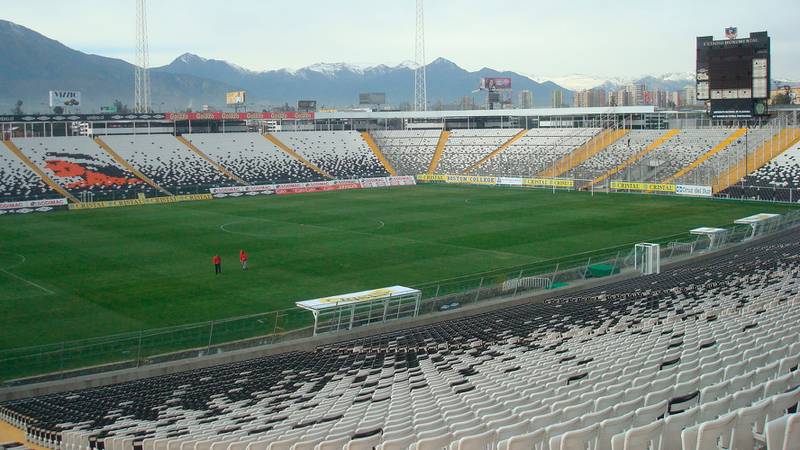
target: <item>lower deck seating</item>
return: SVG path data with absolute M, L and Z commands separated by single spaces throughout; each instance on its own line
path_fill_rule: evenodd
M 642 181 L 649 181 L 660 182 L 672 176 L 682 169 L 688 166 L 721 142 L 736 130 L 729 128 L 722 128 L 718 129 L 688 129 L 682 131 L 653 150 L 640 162 L 635 165 L 632 169 Z
M 402 131 L 373 131 L 372 134 L 378 146 L 399 175 L 414 175 L 426 173 L 431 163 L 441 134 L 440 130 L 407 130 Z
M 103 137 L 104 141 L 116 152 L 140 172 L 160 186 L 175 194 L 196 193 L 207 191 L 209 186 L 226 186 L 234 183 L 218 171 L 209 163 L 193 152 L 171 135 L 111 136 Z
M 275 137 L 309 161 L 334 177 L 341 179 L 379 177 L 384 177 L 390 175 L 377 158 L 359 133 L 355 131 L 332 131 L 330 132 L 284 132 L 274 133 Z
M 800 202 L 800 142 L 784 152 L 756 171 L 745 177 L 734 185 L 723 191 L 721 195 L 737 198 L 745 198 L 782 201 Z
M 319 347 L 315 351 L 295 352 L 121 384 L 9 402 L 0 405 L 0 417 L 26 429 L 32 442 L 65 450 L 91 449 L 220 449 L 447 448 L 585 448 L 590 441 L 595 449 L 644 449 L 648 440 L 664 443 L 664 448 L 709 448 L 707 442 L 737 442 L 738 448 L 752 448 L 760 435 L 752 433 L 793 411 L 800 400 L 800 299 L 800 246 L 794 229 L 731 252 L 671 266 L 659 275 L 632 278 L 534 303 Z
M 107 200 L 133 198 L 138 194 L 153 191 L 147 184 L 116 161 L 89 137 L 49 137 L 45 138 L 18 138 L 12 140 L 19 150 L 52 179 L 79 199 L 83 193 L 90 194 L 92 200 Z
M 321 181 L 323 177 L 284 152 L 258 133 L 210 133 L 185 135 L 186 139 L 227 170 L 249 183 L 255 184 L 286 183 Z
M 27 199 L 36 199 L 57 196 L 52 190 L 40 177 L 21 161 L 12 153 L 8 151 L 4 146 L 0 145 L 0 202 L 7 201 L 15 201 Z
M 476 170 L 476 174 L 500 176 L 504 175 L 521 176 L 533 176 L 549 168 L 591 139 L 595 135 L 602 130 L 598 128 L 538 128 L 529 130 L 526 134 L 512 145 Z
M 569 174 L 576 179 L 593 180 L 604 175 L 608 172 L 621 166 L 631 158 L 643 151 L 666 132 L 662 130 L 630 130 L 627 135 L 623 137 L 603 150 L 574 168 Z
M 437 168 L 436 172 L 444 174 L 459 174 L 491 153 L 521 131 L 521 129 L 468 129 L 464 130 L 453 130 L 450 135 Z

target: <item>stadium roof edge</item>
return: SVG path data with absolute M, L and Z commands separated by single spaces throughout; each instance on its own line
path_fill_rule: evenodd
M 608 114 L 620 115 L 631 114 L 646 114 L 655 112 L 655 106 L 627 106 L 625 107 L 595 107 L 573 108 L 546 108 L 522 109 L 439 111 L 395 111 L 385 112 L 379 111 L 375 112 L 355 111 L 320 112 L 316 113 L 316 120 L 337 119 L 416 119 L 420 120 L 474 117 L 510 117 L 553 116 L 603 115 Z

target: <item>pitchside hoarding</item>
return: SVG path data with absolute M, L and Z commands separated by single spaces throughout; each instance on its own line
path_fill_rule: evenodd
M 205 120 L 305 120 L 314 120 L 315 112 L 244 112 L 240 113 L 236 112 L 220 112 L 177 113 L 164 113 L 164 119 L 170 121 Z

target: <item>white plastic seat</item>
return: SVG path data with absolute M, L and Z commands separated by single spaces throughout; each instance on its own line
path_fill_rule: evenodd
M 348 435 L 343 436 L 323 441 L 315 446 L 315 450 L 341 450 L 344 446 L 350 439 Z
M 788 409 L 797 406 L 798 402 L 800 402 L 800 387 L 786 393 L 773 396 L 767 411 L 767 420 L 770 421 L 784 415 Z
M 497 438 L 498 442 L 508 439 L 514 436 L 522 435 L 530 431 L 530 422 L 526 420 L 510 425 L 503 426 L 497 429 Z
M 545 429 L 540 429 L 538 430 L 504 440 L 499 442 L 498 447 L 499 450 L 544 450 L 545 446 Z
M 409 436 L 384 441 L 378 448 L 381 450 L 407 450 L 409 447 L 411 445 L 417 441 L 416 435 L 410 434 Z
M 690 428 L 696 424 L 699 413 L 699 406 L 674 415 L 668 415 L 665 419 L 665 423 L 662 432 L 662 449 L 681 449 L 681 435 L 684 429 Z
M 632 400 L 617 404 L 614 408 L 614 414 L 619 415 L 623 415 L 632 412 L 641 407 L 645 405 L 645 400 L 642 396 L 638 398 Z
M 496 441 L 496 432 L 493 430 L 488 430 L 478 434 L 462 437 L 455 443 L 455 447 L 451 446 L 454 450 L 484 450 L 492 448 Z
M 578 417 L 552 425 L 545 428 L 546 440 L 551 450 L 555 448 L 560 448 L 561 438 L 564 433 L 580 428 L 581 424 L 581 419 Z
M 705 387 L 700 390 L 700 397 L 699 401 L 701 404 L 706 402 L 713 401 L 728 395 L 728 390 L 731 384 L 730 380 L 725 380 Z
M 664 425 L 664 419 L 653 421 L 652 423 L 635 428 L 629 430 L 623 434 L 618 434 L 612 438 L 612 450 L 658 450 L 661 444 L 661 436 Z
M 568 431 L 561 436 L 560 443 L 560 447 L 554 449 L 551 445 L 550 450 L 585 450 L 593 446 L 599 432 L 600 424 L 596 423 L 577 430 Z
M 629 412 L 629 413 L 609 419 L 600 422 L 599 426 L 596 450 L 611 450 L 611 441 L 613 436 L 627 430 L 634 417 L 634 412 Z
M 698 450 L 715 449 L 719 446 L 725 448 L 729 446 L 732 438 L 733 428 L 737 415 L 734 413 L 729 413 L 715 420 L 709 421 L 701 424 L 698 434 Z
M 408 450 L 440 450 L 444 448 L 448 448 L 453 438 L 452 434 L 448 431 L 437 436 L 421 439 L 410 445 Z
M 668 403 L 666 400 L 656 404 L 636 409 L 632 427 L 640 427 L 651 423 L 666 415 Z
M 733 394 L 733 399 L 732 408 L 735 409 L 751 405 L 763 397 L 762 393 L 764 389 L 760 384 L 756 386 L 742 390 Z
M 767 413 L 767 409 L 770 403 L 768 399 L 754 405 L 739 409 L 736 413 L 736 420 L 733 426 L 733 436 L 732 447 L 734 450 L 755 448 L 756 440 L 753 433 L 763 433 Z
M 783 450 L 800 450 L 800 413 L 796 413 L 788 416 L 786 424 L 786 428 L 784 438 Z

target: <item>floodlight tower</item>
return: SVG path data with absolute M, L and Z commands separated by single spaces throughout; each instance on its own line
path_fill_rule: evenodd
M 415 48 L 415 67 L 414 111 L 427 111 L 426 79 L 425 56 L 424 21 L 424 0 L 416 0 L 416 25 Z
M 147 21 L 146 0 L 136 0 L 136 41 L 134 101 L 134 111 L 137 113 L 147 113 L 151 112 L 151 108 L 149 68 L 149 51 L 147 27 Z

